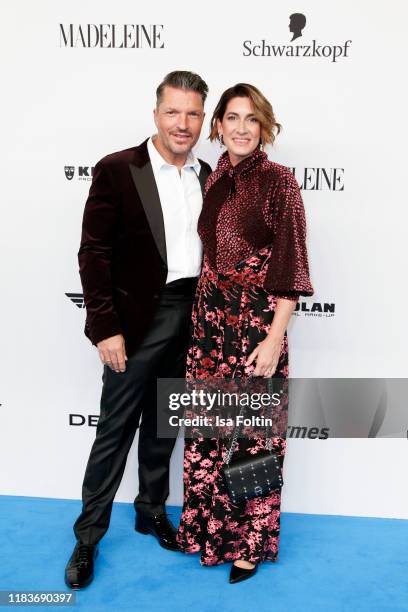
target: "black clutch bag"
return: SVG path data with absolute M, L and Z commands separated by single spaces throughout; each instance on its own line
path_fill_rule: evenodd
M 278 456 L 270 451 L 269 453 L 260 453 L 250 458 L 246 457 L 235 461 L 230 464 L 225 463 L 221 470 L 223 474 L 226 487 L 230 498 L 233 503 L 239 503 L 260 496 L 264 496 L 270 493 L 274 489 L 282 487 L 283 481 L 280 464 Z
M 267 428 L 265 435 L 267 452 L 262 452 L 252 456 L 238 459 L 230 463 L 230 462 L 241 427 L 236 426 L 232 438 L 231 443 L 224 457 L 224 464 L 221 470 L 229 497 L 233 503 L 238 504 L 259 496 L 264 496 L 269 494 L 272 490 L 283 486 L 283 480 L 281 467 L 278 456 L 272 452 L 272 440 L 270 436 L 270 427 Z

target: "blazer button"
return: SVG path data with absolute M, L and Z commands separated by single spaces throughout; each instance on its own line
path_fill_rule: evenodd
M 159 293 L 158 295 L 157 293 L 153 295 L 154 300 L 155 299 L 158 299 L 159 297 Z

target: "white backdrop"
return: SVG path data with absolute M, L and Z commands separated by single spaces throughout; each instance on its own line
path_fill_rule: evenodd
M 84 313 L 65 294 L 81 292 L 77 261 L 82 213 L 90 183 L 83 175 L 105 154 L 138 144 L 153 132 L 154 91 L 164 75 L 174 69 L 196 70 L 209 84 L 207 118 L 196 153 L 214 165 L 220 150 L 207 142 L 208 120 L 222 90 L 241 80 L 257 85 L 271 101 L 284 129 L 270 153 L 271 159 L 294 168 L 300 183 L 305 168 L 341 169 L 343 191 L 303 189 L 308 224 L 310 262 L 315 295 L 303 301 L 310 310 L 313 303 L 334 304 L 334 316 L 294 316 L 290 326 L 291 375 L 303 377 L 407 377 L 407 328 L 403 311 L 407 299 L 405 241 L 407 218 L 404 183 L 406 132 L 403 46 L 408 8 L 396 0 L 384 4 L 346 0 L 272 4 L 268 1 L 195 4 L 182 0 L 175 6 L 162 0 L 151 3 L 75 0 L 69 3 L 15 1 L 1 7 L 2 94 L 1 303 L 1 339 L 0 434 L 1 494 L 79 498 L 84 468 L 96 428 L 88 426 L 69 426 L 69 414 L 97 415 L 102 372 L 95 350 L 83 336 Z M 395 517 L 408 517 L 406 485 L 407 441 L 403 439 L 290 440 L 286 457 L 283 511 Z M 93 48 L 61 46 L 60 25 L 114 24 L 119 32 L 124 24 L 160 24 L 164 48 Z M 243 41 L 262 42 L 272 45 L 339 45 L 351 40 L 346 57 L 270 57 L 244 56 Z M 137 461 L 133 446 L 117 500 L 131 501 L 137 490 Z M 173 457 L 170 503 L 181 503 L 181 447 L 179 443 Z M 289 14 L 303 12 L 307 20 L 302 37 L 290 43 Z M 74 178 L 67 180 L 63 167 L 74 166 Z

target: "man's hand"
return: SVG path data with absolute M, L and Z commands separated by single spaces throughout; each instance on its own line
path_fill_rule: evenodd
M 98 352 L 102 363 L 108 365 L 114 372 L 125 372 L 126 368 L 126 362 L 127 358 L 125 348 L 125 344 L 123 336 L 119 334 L 100 341 L 97 345 Z

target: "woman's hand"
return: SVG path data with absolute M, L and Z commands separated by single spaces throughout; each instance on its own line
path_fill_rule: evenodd
M 282 341 L 284 336 L 273 336 L 267 335 L 265 339 L 261 342 L 258 345 L 251 353 L 246 363 L 246 366 L 250 365 L 256 358 L 256 366 L 253 375 L 258 376 L 271 377 L 275 373 L 282 348 Z
M 294 299 L 278 298 L 276 307 L 273 318 L 272 324 L 266 337 L 251 353 L 246 363 L 248 367 L 256 358 L 256 366 L 253 375 L 258 376 L 271 377 L 275 373 L 282 348 L 282 342 L 285 335 L 285 331 L 287 327 L 298 298 Z

